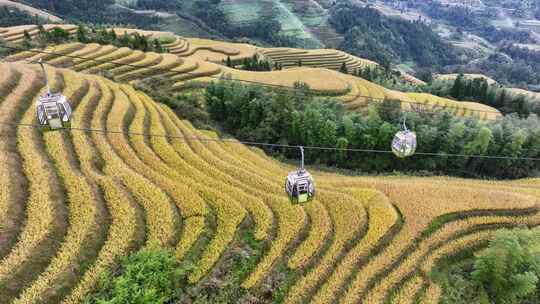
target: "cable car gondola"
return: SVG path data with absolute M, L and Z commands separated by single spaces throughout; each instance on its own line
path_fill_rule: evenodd
M 285 190 L 289 197 L 292 202 L 297 203 L 304 203 L 309 201 L 313 199 L 315 195 L 315 186 L 314 181 L 311 175 L 304 167 L 304 151 L 303 147 L 299 147 L 301 152 L 301 167 L 299 170 L 291 172 L 288 175 L 285 182 Z
M 46 83 L 47 91 L 45 95 L 38 97 L 36 108 L 38 121 L 40 125 L 46 126 L 48 125 L 51 130 L 61 129 L 69 125 L 72 111 L 66 97 L 60 93 L 51 93 L 45 68 L 41 58 L 39 62 L 42 68 Z
M 417 147 L 417 140 L 416 133 L 409 130 L 406 125 L 406 118 L 404 118 L 403 125 L 403 130 L 396 133 L 391 145 L 393 153 L 400 158 L 404 158 L 412 156 L 415 152 Z

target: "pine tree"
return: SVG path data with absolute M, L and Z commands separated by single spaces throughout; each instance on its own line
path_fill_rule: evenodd
M 26 29 L 25 31 L 24 29 L 24 39 L 22 43 L 25 48 L 31 48 L 32 46 L 32 41 L 31 37 Z
M 298 67 L 302 67 L 302 60 L 300 60 L 302 59 L 298 60 Z
M 226 62 L 226 66 L 228 67 L 232 67 L 232 62 L 230 56 L 227 56 Z
M 128 34 L 126 33 L 128 32 L 124 32 L 124 35 L 120 38 L 119 42 L 120 46 L 126 47 L 130 46 L 130 38 Z
M 79 25 L 77 31 L 76 36 L 78 41 L 82 43 L 86 43 L 88 42 L 88 38 L 87 35 L 86 30 L 83 25 Z
M 504 88 L 499 95 L 499 96 L 496 103 L 496 108 L 500 108 L 505 106 L 506 105 L 506 101 L 507 97 L 506 91 Z
M 359 70 L 359 74 L 357 75 L 365 79 L 367 74 L 367 71 L 368 67 L 364 68 L 362 68 Z
M 28 31 L 26 30 L 24 30 L 24 40 L 28 42 L 30 42 L 32 39 Z
M 38 25 L 38 37 L 41 42 L 45 42 L 48 41 L 48 34 L 42 24 Z
M 118 38 L 116 33 L 114 29 L 111 29 L 109 35 L 108 34 L 110 41 L 114 43 L 117 39 Z
M 102 44 L 108 44 L 107 36 L 108 34 L 106 29 L 98 29 L 96 32 L 96 39 L 97 43 Z
M 142 47 L 141 50 L 145 52 L 149 50 L 149 47 L 148 38 L 144 36 L 140 35 L 141 47 Z
M 348 74 L 348 70 L 347 66 L 345 62 L 343 62 L 340 68 L 340 72 L 346 74 Z
M 489 86 L 487 82 L 488 81 L 484 79 L 482 82 L 482 83 L 479 90 L 480 90 L 479 95 L 479 99 L 484 102 L 488 102 L 487 98 L 488 96 Z
M 488 105 L 495 106 L 497 102 L 497 92 L 496 88 L 492 87 L 488 87 L 486 91 L 486 101 Z
M 367 75 L 367 80 L 371 81 L 375 79 L 375 77 L 376 73 L 375 68 L 368 68 L 367 74 L 366 77 Z
M 452 88 L 450 93 L 452 97 L 460 99 L 459 98 L 462 96 L 464 88 L 463 87 L 463 80 L 464 76 L 463 74 L 459 74 L 455 80 Z
M 155 52 L 159 53 L 163 53 L 164 51 L 164 49 L 159 39 L 154 39 L 153 42 L 153 47 Z
M 463 94 L 458 98 L 461 100 L 466 98 L 464 97 L 473 97 L 474 85 L 472 81 L 468 80 L 466 80 Z
M 513 108 L 513 112 L 514 112 L 518 113 L 520 117 L 528 117 L 530 113 L 528 104 L 526 99 L 524 95 L 520 95 L 512 102 Z

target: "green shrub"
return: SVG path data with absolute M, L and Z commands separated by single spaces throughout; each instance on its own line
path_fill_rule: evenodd
M 101 279 L 97 291 L 86 299 L 86 304 L 93 304 L 148 303 L 169 303 L 180 298 L 184 291 L 183 287 L 187 286 L 186 274 L 189 268 L 178 264 L 173 254 L 167 250 L 159 249 L 146 249 L 128 256 L 123 260 L 119 269 L 116 274 L 108 273 L 104 273 Z
M 472 274 L 473 280 L 482 285 L 495 303 L 519 303 L 522 299 L 535 293 L 539 279 L 540 269 L 540 255 L 538 252 L 538 246 L 540 239 L 540 230 L 515 229 L 513 230 L 504 230 L 497 232 L 495 239 L 491 241 L 488 248 L 476 257 Z

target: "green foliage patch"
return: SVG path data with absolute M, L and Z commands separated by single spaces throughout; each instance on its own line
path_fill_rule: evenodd
M 384 16 L 375 9 L 368 7 L 363 7 L 346 2 L 336 4 L 331 13 L 330 22 L 338 32 L 346 36 L 340 48 L 352 54 L 379 62 L 384 65 L 390 62 L 399 63 L 407 61 L 413 61 L 420 67 L 427 66 L 434 67 L 458 63 L 457 52 L 452 46 L 445 42 L 428 26 L 419 20 L 412 22 L 401 19 Z
M 490 303 L 503 304 L 535 304 L 540 303 L 538 288 L 538 280 L 540 273 L 540 254 L 538 245 L 540 240 L 540 229 L 516 228 L 511 230 L 505 229 L 498 231 L 493 239 L 489 241 L 488 247 L 473 256 L 473 251 L 478 249 L 472 248 L 440 262 L 430 276 L 443 287 L 443 293 L 440 302 L 444 304 L 478 303 L 486 304 Z
M 476 257 L 472 274 L 472 279 L 476 282 L 482 285 L 492 299 L 497 303 L 518 303 L 523 299 L 535 293 L 536 291 L 540 273 L 540 255 L 538 251 L 538 247 L 540 243 L 540 230 L 516 230 L 502 230 L 497 232 L 495 239 L 491 241 L 487 249 L 482 252 Z
M 462 118 L 442 109 L 435 111 L 418 111 L 401 112 L 399 101 L 387 100 L 381 103 L 373 103 L 362 113 L 347 111 L 341 101 L 313 95 L 305 85 L 297 84 L 295 91 L 248 85 L 226 80 L 213 83 L 206 90 L 205 105 L 211 119 L 236 138 L 247 141 L 267 142 L 303 146 L 313 146 L 389 151 L 394 136 L 399 129 L 406 113 L 408 127 L 416 132 L 418 140 L 418 152 L 437 153 L 444 157 L 420 155 L 402 160 L 389 153 L 336 152 L 320 150 L 310 150 L 306 152 L 307 164 L 319 164 L 374 173 L 398 171 L 413 172 L 429 172 L 462 176 L 508 178 L 536 176 L 540 163 L 514 159 L 492 159 L 443 156 L 448 154 L 520 157 L 540 157 L 540 122 L 536 116 L 521 119 L 516 113 L 495 121 L 483 121 L 476 117 Z M 292 158 L 298 158 L 298 151 L 293 149 L 275 150 L 268 151 Z
M 104 273 L 101 279 L 97 292 L 86 299 L 85 303 L 92 304 L 141 303 L 154 303 L 158 304 L 169 303 L 173 300 L 180 298 L 187 284 L 187 274 L 189 267 L 178 264 L 173 254 L 167 250 L 159 249 L 144 249 L 123 259 L 120 267 L 116 273 Z

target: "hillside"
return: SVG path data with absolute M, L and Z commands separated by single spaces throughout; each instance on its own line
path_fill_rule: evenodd
M 276 18 L 282 27 L 282 32 L 286 35 L 290 35 L 307 40 L 316 45 L 331 47 L 337 47 L 343 39 L 342 35 L 338 34 L 328 21 L 329 15 L 330 1 L 323 1 L 305 0 L 297 1 L 283 0 L 255 1 L 237 0 L 227 0 L 221 2 L 221 6 L 227 17 L 233 26 L 237 25 L 256 24 L 258 19 L 271 17 Z
M 152 30 L 170 31 L 183 36 L 247 42 L 267 46 L 309 48 L 336 48 L 356 56 L 399 67 L 403 70 L 426 79 L 426 73 L 454 73 L 462 71 L 485 74 L 508 86 L 526 86 L 535 91 L 538 85 L 536 59 L 514 54 L 509 62 L 500 62 L 498 58 L 507 54 L 507 44 L 522 45 L 533 51 L 540 41 L 539 27 L 540 7 L 535 1 L 438 1 L 360 0 L 321 1 L 309 0 L 263 0 L 259 1 L 239 0 L 104 0 L 85 2 L 66 0 L 51 1 L 37 0 L 25 0 L 25 4 L 38 10 L 57 15 L 69 23 L 113 24 Z M 18 25 L 33 22 L 30 16 L 23 18 L 18 15 L 5 17 L 5 25 Z
M 13 61 L 42 59 L 60 67 L 70 67 L 76 70 L 94 73 L 108 71 L 115 80 L 135 82 L 145 78 L 163 76 L 175 82 L 174 87 L 180 90 L 199 86 L 226 76 L 241 81 L 255 82 L 270 85 L 293 87 L 296 82 L 306 83 L 314 90 L 324 95 L 338 96 L 351 110 L 363 110 L 369 103 L 380 102 L 385 98 L 402 101 L 404 107 L 437 108 L 445 108 L 463 116 L 477 115 L 484 119 L 493 119 L 499 116 L 496 109 L 477 103 L 463 103 L 427 94 L 404 93 L 387 89 L 360 78 L 336 72 L 344 62 L 351 72 L 358 67 L 377 64 L 339 51 L 331 50 L 308 51 L 296 49 L 267 49 L 245 44 L 230 43 L 204 39 L 178 37 L 174 35 L 174 41 L 167 45 L 170 50 L 170 54 L 143 53 L 125 48 L 117 48 L 110 46 L 71 44 L 55 46 L 45 50 L 85 58 L 78 60 L 28 52 L 24 52 L 11 56 L 8 60 Z M 280 71 L 256 72 L 233 69 L 220 64 L 228 57 L 235 61 L 253 57 L 255 55 L 280 63 L 286 68 Z M 11 42 L 21 41 L 23 35 L 21 27 L 5 28 L 0 37 Z M 91 60 L 112 61 L 133 66 L 127 67 L 119 67 L 113 64 L 100 64 Z M 172 34 L 160 32 L 139 31 L 142 35 L 160 36 Z M 293 66 L 293 61 L 302 61 L 302 67 Z M 134 30 L 117 29 L 118 33 Z M 417 82 L 416 78 L 410 77 L 408 81 Z M 34 30 L 29 33 L 35 36 L 38 31 Z M 64 25 L 71 30 L 72 26 Z
M 247 41 L 267 46 L 310 48 L 339 48 L 355 55 L 379 61 L 391 62 L 396 65 L 409 61 L 420 66 L 435 64 L 456 62 L 455 53 L 451 45 L 443 43 L 442 39 L 429 28 L 420 23 L 416 25 L 408 20 L 404 21 L 394 17 L 390 18 L 366 7 L 368 3 L 363 1 L 266 0 L 258 1 L 234 0 L 197 0 L 177 1 L 149 0 L 127 1 L 104 0 L 96 1 L 87 5 L 69 0 L 62 0 L 53 2 L 40 0 L 27 0 L 28 3 L 38 9 L 45 9 L 63 17 L 66 22 L 105 24 L 122 24 L 134 27 L 155 30 L 171 31 L 186 36 Z M 342 12 L 344 7 L 358 9 L 351 14 L 361 16 L 352 23 L 344 23 Z M 366 31 L 366 23 L 385 25 L 381 27 L 374 26 L 370 28 L 371 39 L 359 35 Z M 353 43 L 357 40 L 365 40 L 375 48 L 365 48 L 362 43 Z M 420 46 L 416 48 L 408 46 L 412 42 Z M 382 40 L 386 40 L 386 47 L 381 47 Z M 346 6 L 346 1 L 355 5 Z M 367 21 L 376 18 L 377 22 Z
M 40 10 L 33 7 L 18 2 L 6 0 L 0 0 L 0 7 L 16 8 L 17 9 L 24 12 L 28 13 L 29 15 L 36 16 L 36 15 L 50 22 L 58 22 L 58 23 L 62 22 L 62 19 L 54 15 L 43 10 Z
M 189 283 L 207 292 L 218 292 L 211 284 L 228 277 L 230 269 L 223 259 L 238 252 L 239 236 L 249 232 L 255 241 L 264 243 L 261 256 L 256 256 L 240 283 L 239 296 L 247 300 L 254 296 L 265 302 L 271 301 L 268 291 L 280 290 L 286 303 L 299 303 L 310 300 L 314 303 L 352 303 L 362 299 L 369 304 L 391 299 L 396 303 L 408 303 L 414 296 L 429 303 L 436 302 L 442 290 L 429 271 L 442 259 L 473 246 L 482 246 L 498 227 L 539 224 L 537 181 L 491 182 L 445 178 L 383 177 L 351 177 L 314 171 L 318 192 L 316 201 L 303 205 L 292 205 L 283 192 L 283 179 L 291 168 L 268 157 L 258 150 L 233 142 L 185 141 L 180 138 L 136 135 L 141 133 L 198 138 L 215 138 L 215 134 L 194 129 L 189 122 L 178 119 L 172 111 L 129 86 L 115 83 L 100 77 L 62 69 L 48 68 L 52 89 L 65 93 L 74 109 L 71 130 L 47 133 L 28 126 L 1 125 L 0 159 L 7 165 L 0 167 L 0 232 L 0 299 L 10 303 L 79 303 L 96 285 L 102 272 L 115 266 L 121 257 L 139 248 L 157 246 L 172 248 L 178 260 L 189 259 L 195 266 L 188 274 Z M 45 88 L 38 66 L 19 63 L 2 63 L 0 79 L 0 121 L 35 124 L 34 98 Z M 83 133 L 79 128 L 96 130 Z
M 395 13 L 403 18 L 407 18 L 412 15 L 421 15 L 423 19 L 427 21 L 439 35 L 464 53 L 466 60 L 443 68 L 437 73 L 457 73 L 461 72 L 485 74 L 506 86 L 518 86 L 534 90 L 538 89 L 538 80 L 536 76 L 539 70 L 536 45 L 540 43 L 538 27 L 540 15 L 540 5 L 538 1 L 498 0 L 468 1 L 455 0 L 435 1 L 412 1 L 385 0 L 378 1 L 394 8 Z M 513 46 L 521 46 L 525 50 L 517 50 Z

